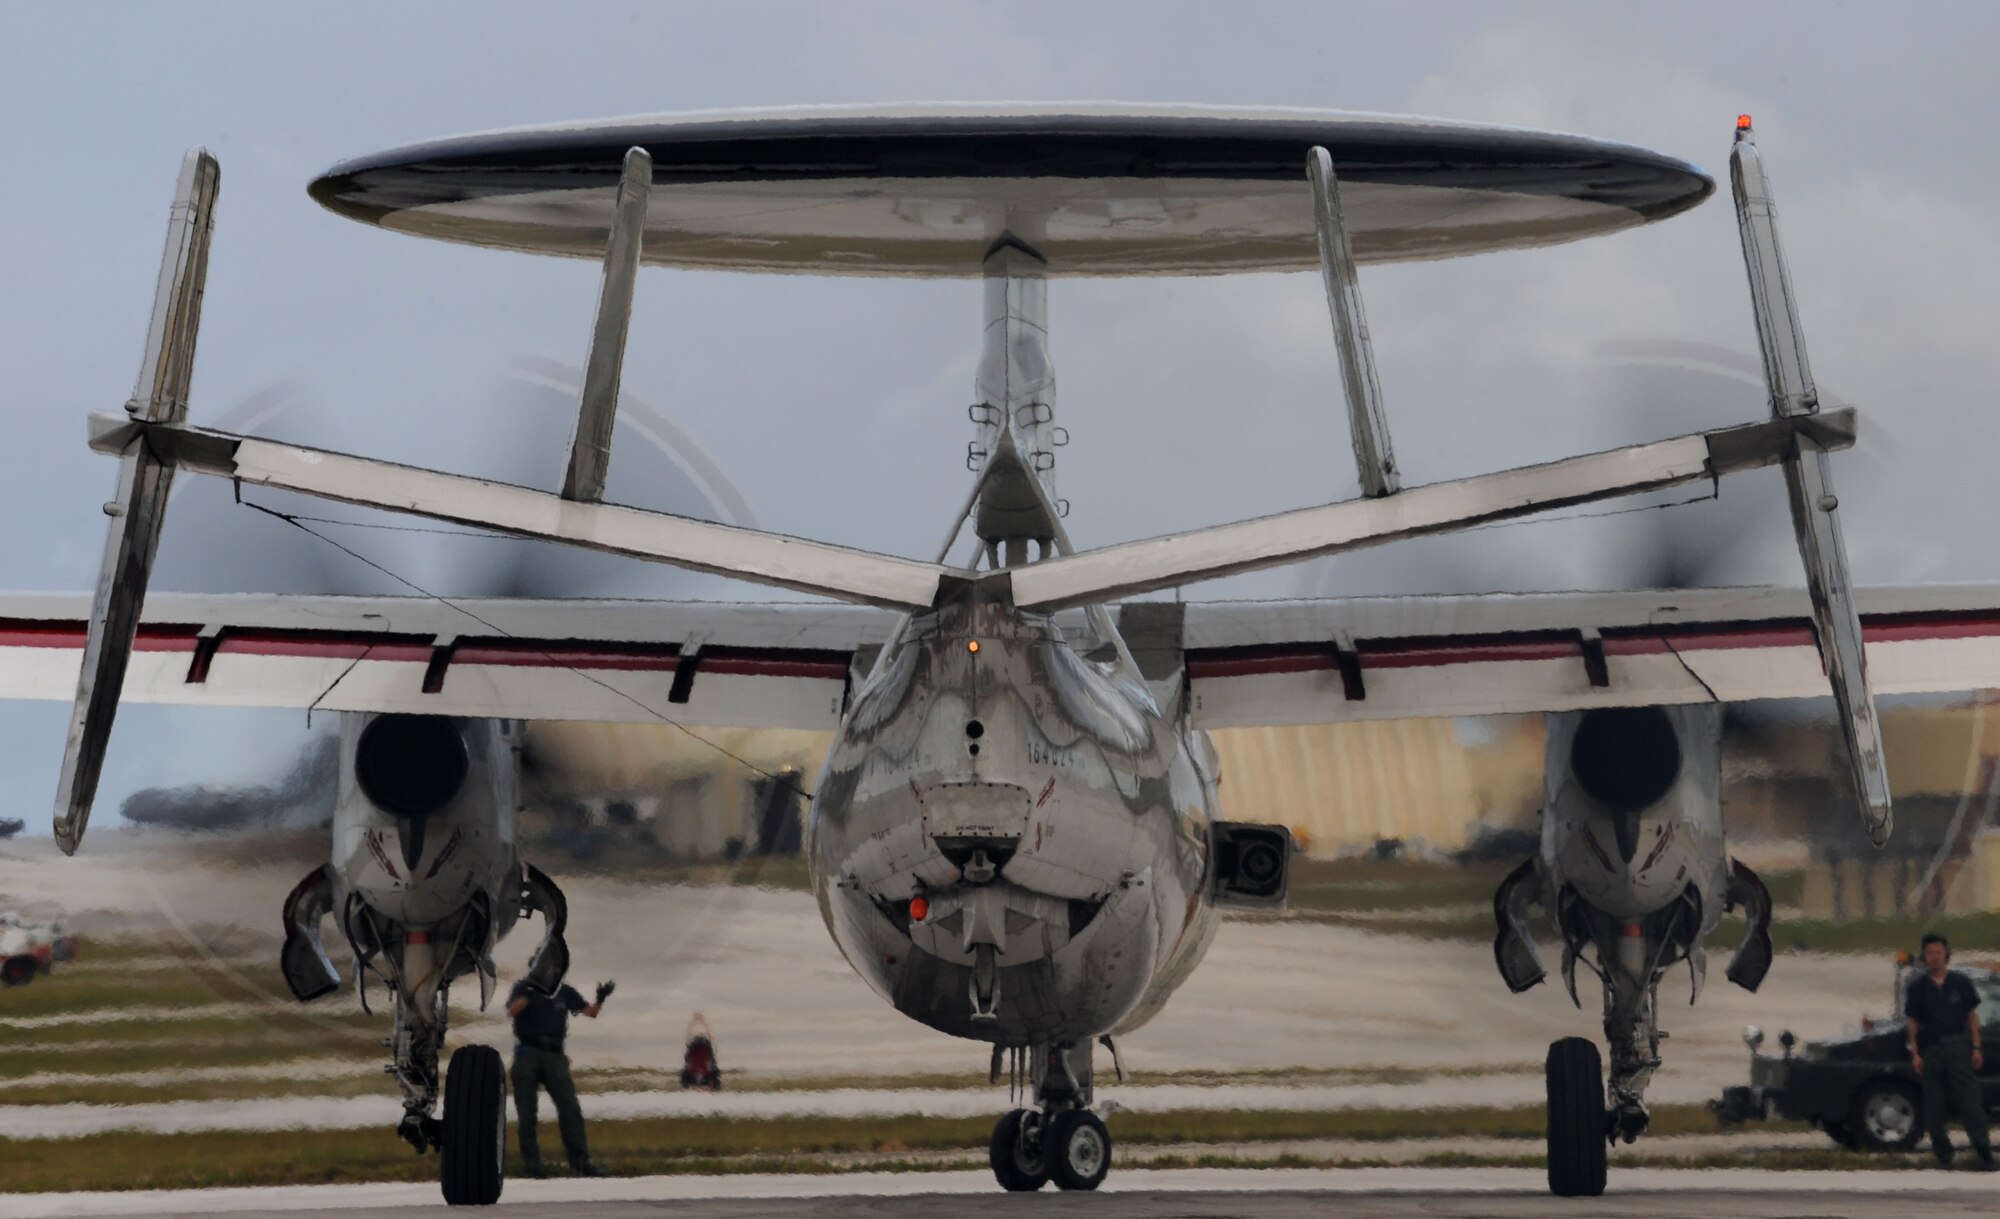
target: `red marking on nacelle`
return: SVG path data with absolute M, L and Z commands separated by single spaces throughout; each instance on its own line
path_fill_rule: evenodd
M 1642 875 L 1658 860 L 1675 836 L 1678 826 L 1678 822 L 1669 822 L 1661 834 L 1655 846 L 1640 867 L 1639 871 Z
M 392 879 L 400 880 L 401 877 L 381 845 L 381 831 L 375 831 L 367 834 L 366 839 L 372 855 Z
M 453 857 L 461 845 L 463 838 L 463 828 L 455 828 L 444 846 L 425 875 L 426 880 L 434 878 L 447 861 Z

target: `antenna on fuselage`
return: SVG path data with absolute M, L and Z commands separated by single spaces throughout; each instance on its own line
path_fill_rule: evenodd
M 1067 442 L 1067 430 L 1052 425 L 1056 381 L 1048 351 L 1046 259 L 1012 234 L 1002 234 L 983 258 L 984 340 L 975 388 L 978 400 L 968 411 L 979 431 L 968 447 L 968 465 L 979 475 L 972 518 L 990 568 L 1030 563 L 1029 544 L 1035 544 L 1035 558 L 1047 558 L 1054 545 L 1064 504 L 1053 495 L 1054 449 Z
M 1363 306 L 1352 249 L 1341 205 L 1339 186 L 1331 155 L 1324 146 L 1315 146 L 1308 151 L 1306 166 L 1315 201 L 1315 220 L 1322 275 L 1339 354 L 1357 471 L 1364 496 L 1377 499 L 1400 491 L 1400 475 L 1396 468 Z
M 1049 557 L 1076 553 L 1062 522 L 1068 503 L 1055 496 L 1053 483 L 1054 449 L 1068 443 L 1068 430 L 1053 425 L 1055 378 L 1047 347 L 1047 262 L 1041 254 L 1012 234 L 1004 234 L 988 250 L 983 261 L 984 341 L 975 387 L 979 400 L 968 411 L 979 431 L 967 450 L 967 466 L 976 472 L 974 485 L 940 548 L 940 563 L 970 517 L 989 568 L 1018 567 Z M 1120 667 L 1136 678 L 1141 672 L 1111 614 L 1101 603 L 1083 607 L 1091 628 L 1116 654 Z

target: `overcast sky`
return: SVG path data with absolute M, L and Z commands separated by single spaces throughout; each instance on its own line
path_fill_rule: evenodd
M 1759 394 L 1637 392 L 1603 354 L 1617 342 L 1687 341 L 1755 350 L 1725 170 L 1734 115 L 1752 112 L 1775 184 L 1814 367 L 1823 389 L 1864 408 L 1865 447 L 1836 466 L 1859 581 L 2000 579 L 1981 501 L 2000 428 L 1993 411 L 2000 245 L 1991 222 L 2000 9 L 1990 5 L 1684 5 L 922 4 L 5 6 L 0 14 L 0 393 L 10 434 L 0 448 L 0 586 L 26 590 L 87 589 L 95 576 L 114 466 L 83 448 L 84 415 L 120 406 L 132 391 L 174 175 L 185 147 L 205 143 L 222 161 L 223 186 L 194 383 L 194 421 L 218 422 L 243 400 L 281 385 L 292 405 L 262 430 L 377 455 L 557 485 L 567 420 L 536 429 L 494 405 L 500 373 L 526 357 L 581 363 L 596 292 L 595 266 L 421 242 L 338 219 L 309 201 L 304 185 L 334 161 L 427 137 L 561 119 L 729 107 L 928 100 L 1129 100 L 1410 112 L 1553 128 L 1651 145 L 1722 177 L 1718 198 L 1667 223 L 1570 247 L 1363 272 L 1363 288 L 1405 481 L 1425 482 L 1758 416 Z M 925 558 L 964 491 L 965 413 L 980 333 L 977 285 L 650 271 L 641 276 L 624 385 L 672 418 L 728 473 L 764 527 Z M 1078 544 L 1091 545 L 1342 498 L 1355 490 L 1323 297 L 1314 275 L 1057 283 L 1049 294 L 1061 421 L 1074 437 L 1057 470 Z M 1775 474 L 1724 489 L 1724 504 L 1404 548 L 1188 595 L 1607 585 L 1631 580 L 1662 521 L 1750 537 L 1711 577 L 1796 582 Z M 282 769 L 301 732 L 300 715 L 139 710 L 123 715 L 100 803 L 107 813 L 134 786 Z M 157 588 L 217 590 L 298 586 L 283 527 L 228 507 L 213 491 L 177 502 Z M 0 753 L 15 814 L 45 827 L 67 708 L 0 702 Z M 464 556 L 393 547 L 378 552 L 449 582 L 471 580 Z M 594 589 L 724 596 L 723 585 L 647 577 Z M 669 493 L 628 472 L 623 499 L 675 508 Z

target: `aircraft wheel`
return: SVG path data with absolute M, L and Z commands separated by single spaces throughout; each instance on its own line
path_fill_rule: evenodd
M 1879 1079 L 1866 1086 L 1857 1098 L 1848 1124 L 1860 1149 L 1880 1151 L 1907 1151 L 1916 1146 L 1923 1131 L 1920 1096 L 1908 1083 L 1893 1079 Z
M 490 1046 L 461 1046 L 451 1057 L 446 1077 L 441 1135 L 440 1180 L 445 1201 L 450 1205 L 491 1205 L 499 1200 L 504 1182 L 505 1102 L 505 1073 L 500 1053 Z
M 1052 1122 L 1045 1146 L 1050 1175 L 1060 1189 L 1086 1191 L 1096 1189 L 1106 1177 L 1110 1166 L 1112 1141 L 1104 1122 L 1094 1113 L 1082 1109 L 1062 1111 Z
M 1547 1176 L 1551 1194 L 1564 1197 L 1599 1196 L 1604 1192 L 1607 1176 L 1607 1129 L 1601 1057 L 1594 1042 L 1581 1038 L 1566 1038 L 1551 1044 L 1545 1064 L 1547 1099 Z
M 0 965 L 0 983 L 10 987 L 24 985 L 33 980 L 39 971 L 37 963 L 32 957 L 18 956 L 6 960 L 4 965 Z
M 1032 1192 L 1040 1190 L 1050 1177 L 1044 1152 L 1043 1119 L 1039 1112 L 1018 1109 L 1001 1116 L 989 1142 L 989 1160 L 998 1183 L 1008 1192 Z

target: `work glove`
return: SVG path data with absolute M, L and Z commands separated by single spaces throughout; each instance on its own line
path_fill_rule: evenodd
M 604 981 L 597 985 L 595 993 L 595 1002 L 600 1008 L 615 990 L 616 981 Z

